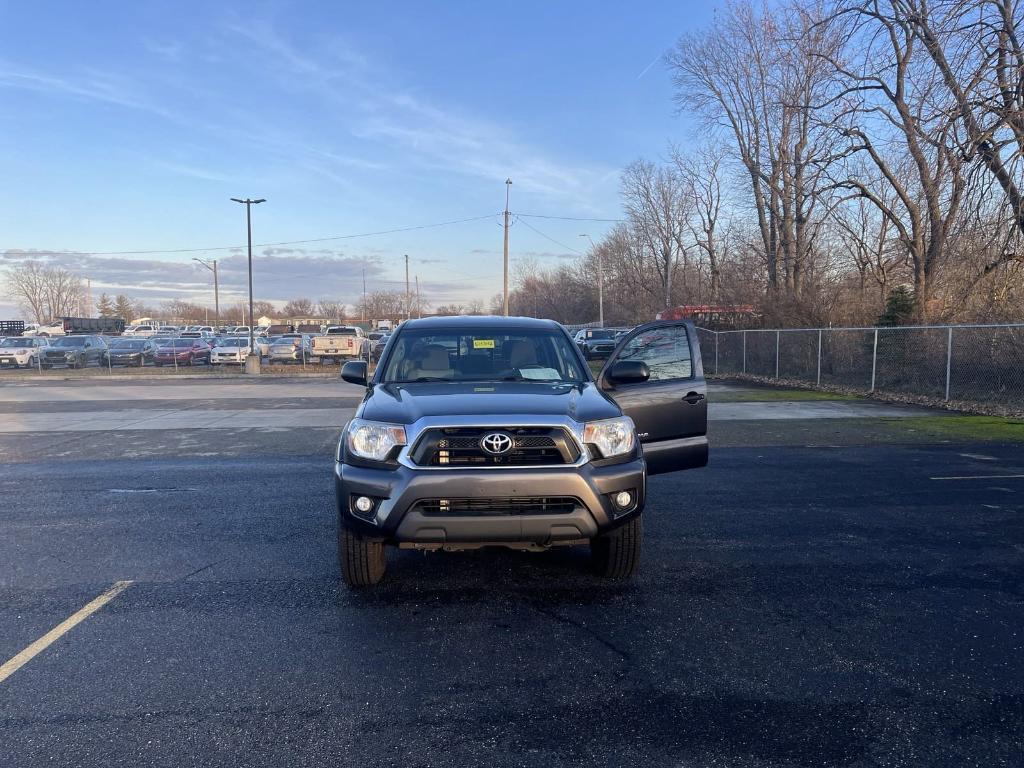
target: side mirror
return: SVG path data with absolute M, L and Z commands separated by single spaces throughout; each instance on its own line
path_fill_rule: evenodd
M 643 361 L 635 360 L 621 360 L 614 363 L 608 371 L 606 375 L 607 379 L 613 383 L 618 384 L 623 384 L 642 383 L 648 381 L 650 377 L 650 372 L 648 366 Z
M 342 367 L 340 376 L 346 382 L 366 387 L 368 370 L 367 362 L 362 360 L 350 360 Z

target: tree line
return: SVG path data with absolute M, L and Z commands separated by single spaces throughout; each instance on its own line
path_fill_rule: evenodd
M 683 304 L 754 305 L 765 325 L 872 324 L 895 302 L 908 322 L 1019 321 L 1024 313 L 1024 28 L 1019 0 L 844 0 L 759 4 L 742 0 L 726 4 L 707 28 L 683 35 L 665 59 L 674 83 L 676 106 L 699 126 L 701 141 L 684 149 L 670 145 L 662 158 L 636 160 L 620 176 L 624 220 L 581 259 L 546 271 L 533 262 L 519 267 L 512 298 L 513 310 L 575 323 L 597 318 L 597 279 L 603 270 L 605 318 L 609 325 L 651 319 L 660 309 Z

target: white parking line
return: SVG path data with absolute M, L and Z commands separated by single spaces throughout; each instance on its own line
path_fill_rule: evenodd
M 979 480 L 1002 479 L 1017 479 L 1024 478 L 1024 474 L 1005 474 L 1003 475 L 992 475 L 970 476 L 942 476 L 932 477 L 929 479 L 938 481 L 949 480 Z
M 80 623 L 99 610 L 124 591 L 133 583 L 130 579 L 117 582 L 109 589 L 94 599 L 2 665 L 0 665 L 0 684 L 3 682 L 45 649 Z

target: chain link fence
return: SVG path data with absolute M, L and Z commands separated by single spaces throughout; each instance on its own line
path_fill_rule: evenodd
M 1002 325 L 939 326 L 721 331 L 699 330 L 705 369 L 718 375 L 741 374 L 884 394 L 900 395 L 930 400 L 952 401 L 1024 408 L 1024 324 Z

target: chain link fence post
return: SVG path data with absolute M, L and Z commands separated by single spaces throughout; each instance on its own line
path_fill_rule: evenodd
M 775 378 L 777 379 L 779 378 L 780 366 L 780 341 L 781 331 L 777 329 L 776 334 L 776 355 Z
M 747 331 L 745 330 L 741 333 L 743 333 L 743 355 L 742 372 L 746 375 L 747 365 Z
M 951 364 L 952 346 L 953 328 L 951 325 L 948 329 L 947 340 L 947 353 L 946 368 L 945 391 L 945 401 L 950 402 L 951 376 Z
M 816 386 L 821 387 L 821 371 L 822 349 L 822 342 L 823 332 L 821 328 L 818 332 L 817 359 L 817 363 Z
M 719 370 L 719 334 L 716 330 L 715 335 L 715 373 L 717 377 Z
M 878 342 L 879 333 L 878 328 L 874 329 L 873 338 L 872 368 L 871 379 L 871 386 L 870 391 L 874 393 L 876 386 L 877 360 Z

